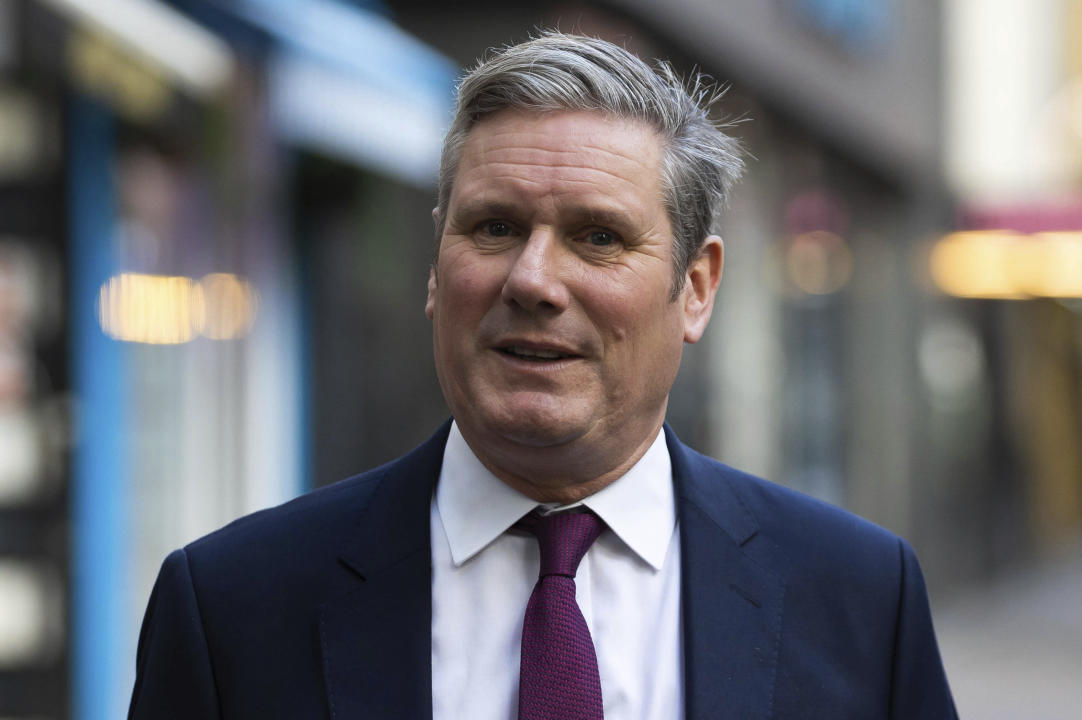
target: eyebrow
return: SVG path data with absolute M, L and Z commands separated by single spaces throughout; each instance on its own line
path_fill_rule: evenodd
M 585 220 L 593 224 L 622 227 L 633 224 L 634 220 L 628 212 L 603 207 L 585 206 L 573 206 L 566 211 L 568 215 L 581 221 Z
M 512 217 L 521 213 L 521 206 L 517 203 L 499 200 L 491 200 L 477 199 L 460 202 L 452 215 L 457 216 L 464 216 L 470 218 L 481 216 L 488 217 Z

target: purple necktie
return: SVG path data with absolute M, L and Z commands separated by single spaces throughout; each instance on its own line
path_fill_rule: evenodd
M 519 720 L 603 720 L 602 698 L 597 660 L 589 630 L 577 602 L 574 578 L 580 561 L 604 528 L 602 521 L 590 512 L 566 512 L 541 516 L 535 511 L 518 522 L 518 526 L 534 534 L 538 539 L 541 559 L 539 577 L 526 608 L 522 635 L 519 698 Z

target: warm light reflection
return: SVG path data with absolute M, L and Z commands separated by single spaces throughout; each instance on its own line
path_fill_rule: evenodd
M 99 317 L 103 330 L 113 339 L 154 344 L 177 344 L 191 341 L 200 325 L 203 306 L 201 289 L 191 278 L 124 273 L 113 277 L 101 287 L 99 298 Z
M 839 291 L 848 284 L 852 273 L 852 258 L 851 253 L 844 239 L 836 233 L 825 231 L 814 231 L 793 236 L 785 252 L 785 267 L 790 281 L 802 292 L 813 295 L 826 295 Z
M 1047 232 L 1033 236 L 1040 248 L 1041 268 L 1039 286 L 1042 294 L 1049 297 L 1076 298 L 1082 297 L 1082 232 Z
M 1035 297 L 1082 297 L 1082 232 L 1042 233 L 1027 235 L 1003 231 L 975 231 L 954 233 L 943 238 L 933 247 L 930 258 L 930 268 L 933 280 L 940 289 L 949 294 L 960 297 L 996 299 L 1023 299 Z
M 213 273 L 203 277 L 200 283 L 203 290 L 206 308 L 203 327 L 201 331 L 204 336 L 211 339 L 228 339 L 237 337 L 247 332 L 255 315 L 256 307 L 256 296 L 249 283 L 240 279 L 235 275 L 224 273 Z
M 933 247 L 930 259 L 930 267 L 933 280 L 940 289 L 949 294 L 962 297 L 1010 299 L 1024 297 L 1016 289 L 1009 272 L 1009 247 L 1015 243 L 1015 236 L 1004 233 L 972 232 L 950 234 Z
M 199 282 L 189 277 L 123 273 L 109 279 L 99 290 L 99 321 L 104 333 L 117 340 L 150 344 L 179 344 L 189 342 L 200 334 L 211 339 L 228 339 L 238 337 L 247 332 L 254 318 L 256 303 L 255 293 L 248 282 L 230 274 L 219 273 L 209 274 Z

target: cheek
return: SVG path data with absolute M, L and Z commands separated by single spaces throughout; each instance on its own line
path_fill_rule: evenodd
M 449 283 L 449 295 L 453 300 L 451 309 L 454 314 L 489 305 L 493 297 L 499 294 L 500 285 L 491 274 L 479 270 L 475 272 L 455 274 Z
M 667 294 L 660 293 L 656 288 L 634 285 L 615 291 L 604 292 L 604 284 L 598 283 L 590 286 L 588 302 L 595 324 L 606 337 L 608 342 L 625 347 L 629 351 L 637 353 L 654 354 L 660 350 L 659 346 L 672 344 L 673 338 L 683 339 L 683 331 L 679 321 L 677 304 L 670 303 Z
M 454 346 L 471 343 L 477 332 L 484 317 L 499 299 L 502 284 L 499 279 L 498 268 L 488 267 L 485 262 L 472 261 L 441 264 L 438 273 L 436 311 L 436 336 L 442 339 L 445 351 Z
M 450 308 L 444 307 L 445 314 L 450 309 L 452 313 L 457 314 L 466 307 L 489 303 L 493 297 L 499 294 L 505 274 L 504 262 L 502 258 L 495 256 L 479 256 L 465 252 L 448 252 L 445 259 L 441 254 L 439 281 L 445 299 Z
M 624 303 L 622 313 L 609 313 L 603 322 L 607 322 L 606 355 L 607 376 L 614 395 L 626 394 L 625 400 L 646 395 L 650 397 L 667 394 L 678 370 L 683 349 L 683 330 L 674 306 L 669 304 L 665 297 L 665 307 L 643 303 Z

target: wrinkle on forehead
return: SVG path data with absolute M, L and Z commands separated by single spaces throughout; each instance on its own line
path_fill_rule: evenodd
M 628 163 L 639 166 L 647 164 L 642 154 L 632 154 L 591 142 L 579 142 L 573 150 L 565 147 L 545 147 L 547 143 L 562 144 L 571 139 L 552 133 L 533 133 L 509 132 L 504 134 L 509 142 L 494 142 L 500 138 L 491 136 L 479 140 L 477 156 L 479 162 L 499 164 L 526 164 L 553 167 L 588 167 L 597 169 L 599 165 L 614 161 L 618 164 Z M 651 159 L 649 136 L 644 136 L 642 148 L 647 159 Z M 514 154 L 518 159 L 501 159 L 501 154 Z
M 517 169 L 532 168 L 543 168 L 551 172 L 538 174 L 543 177 L 548 178 L 558 177 L 565 182 L 578 183 L 595 183 L 597 178 L 587 177 L 593 174 L 600 174 L 612 180 L 623 183 L 630 183 L 627 177 L 619 171 L 611 171 L 600 167 L 584 164 L 581 153 L 568 152 L 564 154 L 578 157 L 579 162 L 569 163 L 551 163 L 537 162 L 530 159 L 498 161 L 484 161 L 489 177 L 494 179 L 527 180 L 528 176 L 516 171 Z M 635 161 L 628 161 L 640 166 L 645 164 Z M 582 174 L 583 178 L 575 178 L 574 174 Z M 566 176 L 569 171 L 573 176 Z
M 465 144 L 462 159 L 470 164 L 502 162 L 498 157 L 490 157 L 503 152 L 513 152 L 518 159 L 510 162 L 552 167 L 594 167 L 613 159 L 639 166 L 650 165 L 661 158 L 661 138 L 653 128 L 641 121 L 607 117 L 595 111 L 562 111 L 538 115 L 512 110 L 505 110 L 475 126 Z M 641 135 L 643 142 L 636 147 L 636 152 L 623 152 L 608 141 L 610 131 L 628 131 Z M 604 122 L 603 126 L 592 126 L 587 130 L 573 122 L 582 115 Z M 476 133 L 478 127 L 486 127 L 487 133 Z M 567 148 L 569 142 L 575 142 L 574 150 Z M 538 127 L 538 120 L 544 121 L 543 128 Z
M 508 109 L 475 126 L 464 147 L 454 195 L 473 194 L 489 183 L 503 184 L 508 191 L 515 187 L 560 195 L 580 193 L 622 195 L 630 185 L 663 201 L 660 161 L 662 152 L 660 137 L 652 127 L 640 121 L 610 118 L 593 111 L 562 111 L 538 116 Z M 610 137 L 624 135 L 627 131 L 640 136 L 642 141 L 629 146 L 626 142 L 611 142 Z M 583 116 L 603 122 L 585 128 L 576 121 Z M 644 187 L 643 176 L 650 178 L 649 185 Z

